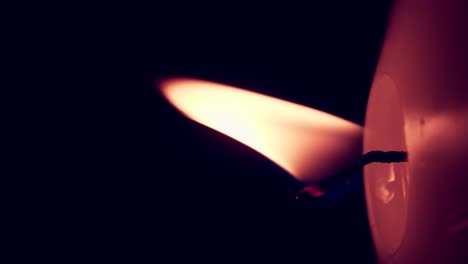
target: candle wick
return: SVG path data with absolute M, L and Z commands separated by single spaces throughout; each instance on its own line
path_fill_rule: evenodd
M 362 167 L 363 167 L 371 163 L 396 163 L 408 161 L 408 156 L 406 151 L 384 151 L 377 150 L 373 151 L 370 151 L 362 155 L 360 161 L 342 172 L 337 175 L 339 176 L 332 176 L 321 182 L 307 186 L 300 191 L 296 196 L 296 200 L 304 200 L 305 197 L 311 198 L 324 197 L 324 199 L 341 197 L 345 196 L 363 184 L 362 173 Z
M 362 155 L 361 162 L 361 166 L 364 166 L 368 164 L 376 162 L 381 163 L 394 163 L 405 162 L 408 160 L 407 153 L 406 151 L 381 151 L 375 150 L 377 151 L 370 151 Z

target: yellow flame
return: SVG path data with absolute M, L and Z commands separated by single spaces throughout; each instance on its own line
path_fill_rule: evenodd
M 327 113 L 283 100 L 241 89 L 211 82 L 184 78 L 177 78 L 164 81 L 159 85 L 163 94 L 178 110 L 191 119 L 227 135 L 252 148 L 276 163 L 298 179 L 305 182 L 313 182 L 321 179 L 347 165 L 360 155 L 362 134 L 362 128 L 355 124 Z

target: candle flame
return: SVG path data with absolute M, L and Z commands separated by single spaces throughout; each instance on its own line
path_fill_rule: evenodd
M 358 125 L 324 112 L 294 103 L 253 92 L 217 83 L 192 79 L 176 78 L 165 80 L 159 84 L 161 91 L 168 101 L 187 117 L 206 126 L 218 131 L 252 148 L 265 156 L 280 166 L 300 181 L 307 183 L 318 181 L 349 164 L 361 154 L 362 128 Z

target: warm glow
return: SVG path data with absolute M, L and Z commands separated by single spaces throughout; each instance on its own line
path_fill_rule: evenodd
M 268 96 L 220 84 L 204 81 L 189 79 L 178 78 L 164 81 L 160 85 L 162 93 L 175 107 L 188 117 L 202 124 L 227 135 L 254 149 L 272 160 L 298 179 L 305 182 L 313 182 L 321 179 L 345 166 L 360 155 L 362 132 L 361 127 L 345 120 L 318 110 Z
M 389 174 L 382 177 L 376 182 L 378 182 L 378 186 L 376 189 L 376 194 L 379 199 L 385 204 L 387 204 L 392 201 L 395 196 L 395 192 L 391 190 L 388 186 L 388 184 L 394 184 L 396 180 L 395 171 L 395 167 L 393 163 L 392 163 L 388 165 L 389 167 Z M 386 166 L 388 164 L 378 164 L 382 166 Z

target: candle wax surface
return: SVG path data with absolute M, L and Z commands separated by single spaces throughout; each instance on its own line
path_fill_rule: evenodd
M 408 150 L 408 161 L 406 165 L 386 164 L 373 164 L 365 168 L 365 180 L 366 196 L 370 222 L 375 246 L 380 263 L 468 263 L 467 247 L 468 243 L 468 176 L 468 91 L 468 30 L 468 3 L 464 1 L 426 0 L 395 1 L 369 99 L 364 136 L 364 152 L 379 148 L 383 150 Z

